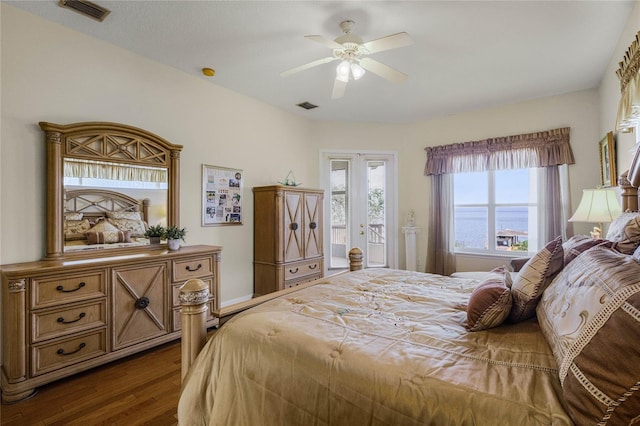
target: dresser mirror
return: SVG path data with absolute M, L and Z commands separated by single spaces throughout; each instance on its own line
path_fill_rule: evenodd
M 46 258 L 91 258 L 142 251 L 149 248 L 149 240 L 144 234 L 149 225 L 179 225 L 179 163 L 182 146 L 173 144 L 147 131 L 123 124 L 102 122 L 90 122 L 65 125 L 41 122 L 40 127 L 44 131 L 47 150 L 47 237 Z

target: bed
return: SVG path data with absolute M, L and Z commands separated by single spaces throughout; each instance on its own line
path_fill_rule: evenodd
M 198 354 L 203 337 L 200 315 L 203 288 L 196 282 L 187 282 L 180 297 L 183 304 L 183 387 L 178 409 L 179 425 L 319 425 L 332 424 L 535 425 L 640 424 L 640 248 L 640 214 L 626 212 L 617 223 L 612 223 L 606 240 L 577 235 L 566 242 L 556 237 L 525 264 L 514 280 L 505 268 L 497 268 L 482 281 L 387 269 L 362 269 L 353 261 L 351 272 L 324 278 L 253 303 L 258 305 L 236 315 L 222 326 Z M 627 190 L 625 204 L 636 197 Z
M 110 190 L 96 189 L 65 190 L 64 233 L 65 252 L 73 252 L 118 246 L 123 247 L 146 245 L 150 241 L 143 236 L 148 226 L 150 199 L 138 200 L 125 194 Z

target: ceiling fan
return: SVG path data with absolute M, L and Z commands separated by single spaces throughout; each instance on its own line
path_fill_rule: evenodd
M 367 56 L 367 55 L 409 45 L 413 42 L 407 33 L 403 32 L 387 36 L 364 43 L 362 38 L 353 32 L 355 21 L 347 20 L 340 23 L 340 27 L 344 34 L 331 41 L 319 35 L 307 35 L 306 38 L 326 46 L 332 49 L 332 55 L 280 73 L 284 77 L 323 64 L 338 60 L 341 61 L 336 70 L 336 76 L 333 87 L 332 98 L 336 99 L 344 96 L 346 85 L 350 79 L 357 80 L 363 76 L 367 70 L 394 83 L 400 83 L 406 79 L 407 75 Z

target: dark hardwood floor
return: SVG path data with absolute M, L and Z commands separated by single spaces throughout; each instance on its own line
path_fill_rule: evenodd
M 84 425 L 152 425 L 157 426 L 177 424 L 176 412 L 180 389 L 181 357 L 180 340 L 164 345 L 53 383 L 39 388 L 35 396 L 14 404 L 0 406 L 1 425 Z

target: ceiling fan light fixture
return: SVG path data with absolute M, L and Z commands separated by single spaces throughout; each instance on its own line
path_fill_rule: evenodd
M 349 79 L 349 74 L 351 69 L 351 65 L 348 60 L 344 60 L 337 66 L 336 71 L 337 72 L 336 77 L 337 79 L 346 83 Z
M 352 63 L 350 67 L 351 68 L 351 72 L 354 79 L 354 80 L 358 80 L 359 79 L 364 75 L 366 71 L 360 65 L 356 63 Z

